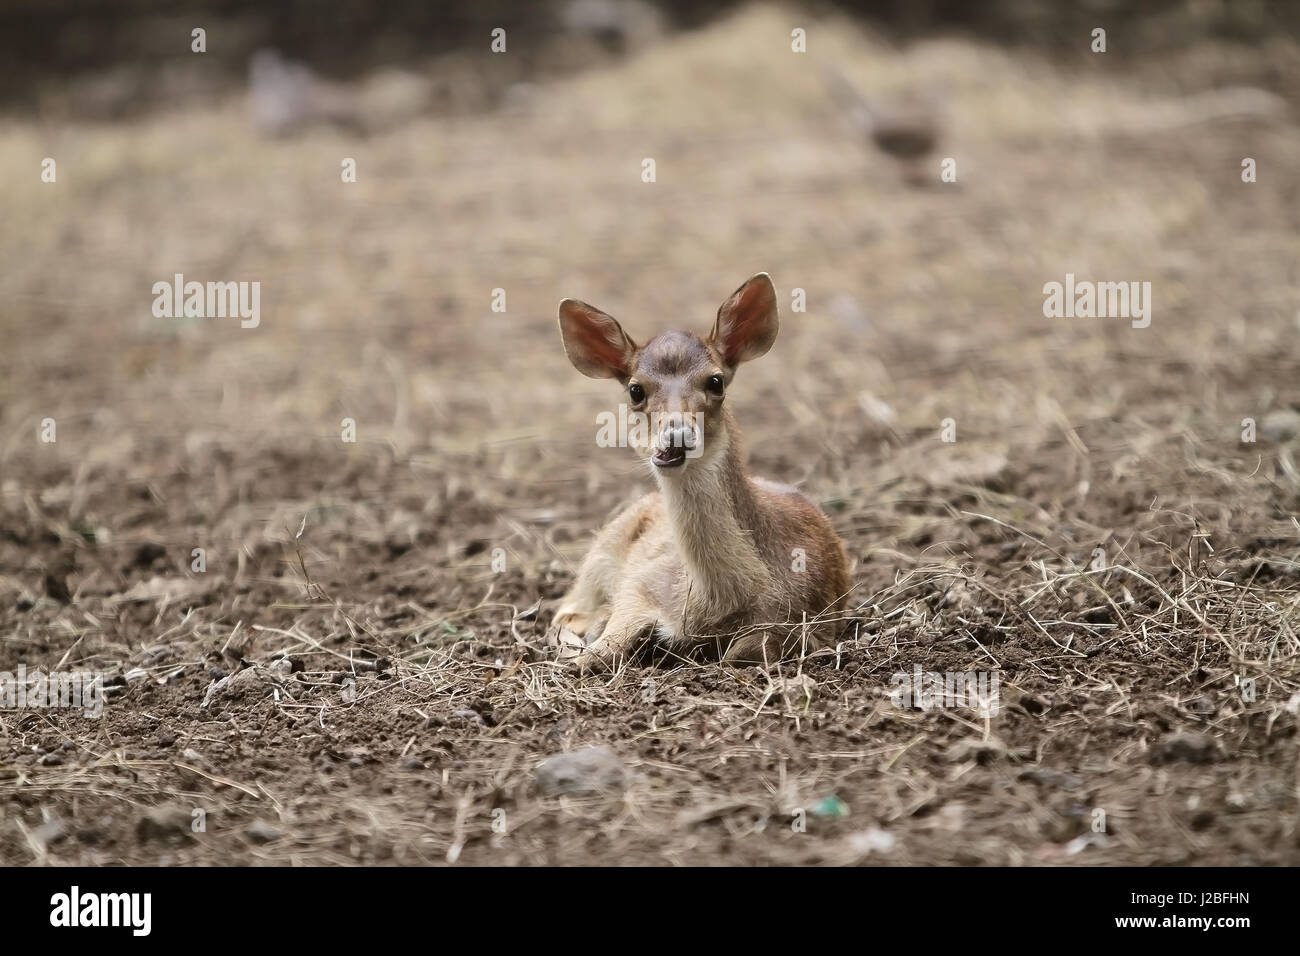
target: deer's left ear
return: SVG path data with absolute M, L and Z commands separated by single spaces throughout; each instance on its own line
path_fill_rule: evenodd
M 768 273 L 759 273 L 748 280 L 725 301 L 720 308 L 709 341 L 721 354 L 726 365 L 731 369 L 744 362 L 761 357 L 771 348 L 777 336 L 779 325 L 776 291 Z

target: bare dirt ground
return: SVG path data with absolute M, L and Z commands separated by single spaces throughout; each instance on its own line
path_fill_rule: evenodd
M 116 686 L 100 720 L 58 710 L 0 711 L 0 862 L 101 864 L 415 863 L 528 864 L 1300 864 L 1297 734 L 1300 475 L 1294 410 L 1300 407 L 1300 131 L 1294 120 L 1202 122 L 1173 103 L 1185 91 L 1264 81 L 1300 94 L 1300 45 L 1280 37 L 1261 50 L 1197 44 L 1118 71 L 1103 57 L 1062 61 L 946 39 L 898 51 L 849 23 L 758 6 L 620 61 L 536 89 L 526 102 L 484 116 L 429 117 L 362 141 L 326 127 L 270 142 L 252 135 L 241 99 L 112 125 L 9 120 L 0 138 L 6 224 L 0 246 L 0 667 L 102 670 Z M 616 387 L 578 377 L 559 349 L 554 303 L 575 295 L 616 314 L 634 336 L 678 326 L 706 330 L 721 299 L 756 270 L 807 294 L 808 312 L 785 311 L 777 347 L 740 374 L 731 393 L 756 472 L 799 485 L 827 510 L 855 562 L 854 618 L 839 649 L 777 667 L 629 667 L 614 675 L 579 677 L 554 663 L 543 646 L 546 605 L 565 590 L 593 530 L 651 480 L 626 450 L 595 447 L 595 414 L 619 401 Z M 914 190 L 837 119 L 818 72 L 826 61 L 876 91 L 942 90 L 959 182 Z M 243 330 L 236 319 L 153 319 L 151 286 L 180 272 L 190 279 L 261 281 L 261 326 Z M 898 709 L 887 697 L 892 674 L 999 669 L 1002 706 L 987 720 L 968 709 Z M 1152 282 L 1153 320 L 1043 318 L 1043 286 L 1065 277 Z M 538 792 L 534 768 L 550 754 L 608 744 L 631 773 L 624 793 L 557 797 Z M 809 28 L 809 54 L 789 52 L 795 25 Z M 43 156 L 58 159 L 58 184 L 38 182 Z M 340 183 L 341 158 L 357 159 L 358 183 Z M 657 183 L 640 182 L 642 158 L 657 160 Z M 1258 161 L 1258 183 L 1240 181 L 1245 156 Z M 57 420 L 57 442 L 38 441 L 44 418 Z M 356 420 L 357 442 L 340 441 L 342 419 Z

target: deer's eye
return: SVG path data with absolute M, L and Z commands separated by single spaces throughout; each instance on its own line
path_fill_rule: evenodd
M 644 388 L 638 383 L 634 383 L 630 384 L 628 390 L 631 401 L 635 404 L 640 404 L 646 397 Z
M 723 375 L 713 375 L 707 380 L 706 387 L 710 393 L 719 396 L 723 394 L 725 385 L 725 381 Z

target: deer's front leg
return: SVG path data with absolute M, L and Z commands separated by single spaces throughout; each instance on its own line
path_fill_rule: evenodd
M 576 657 L 574 663 L 583 671 L 617 667 L 620 662 L 629 658 L 652 637 L 663 619 L 663 615 L 651 609 L 641 608 L 633 609 L 616 607 L 599 638 Z
M 581 653 L 591 644 L 599 638 L 606 624 L 608 613 L 607 607 L 589 611 L 568 610 L 562 605 L 553 620 L 547 635 L 548 642 L 558 648 L 560 660 L 570 659 Z
M 553 617 L 547 636 L 548 642 L 558 647 L 561 660 L 571 658 L 595 641 L 602 632 L 610 613 L 610 609 L 598 583 L 585 565 L 575 584 L 562 600 Z
M 571 658 L 598 640 L 604 632 L 611 615 L 611 595 L 620 587 L 628 560 L 629 553 L 653 518 L 659 505 L 657 495 L 644 498 L 624 510 L 600 532 L 579 568 L 573 584 L 556 611 L 547 637 L 550 642 L 559 646 L 561 659 Z
M 599 541 L 581 564 L 573 585 L 561 601 L 555 613 L 547 635 L 548 642 L 558 647 L 560 659 L 569 659 L 580 653 L 600 636 L 610 615 L 608 600 L 610 569 L 610 562 L 607 549 L 600 547 Z
M 598 549 L 594 549 L 584 560 L 569 591 L 565 594 L 555 612 L 552 623 L 556 628 L 567 628 L 581 634 L 587 633 L 596 620 L 608 616 L 608 603 L 609 583 L 599 560 L 602 556 Z

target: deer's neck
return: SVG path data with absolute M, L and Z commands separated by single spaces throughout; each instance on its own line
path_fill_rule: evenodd
M 770 574 L 761 556 L 756 536 L 765 532 L 761 510 L 743 464 L 743 456 L 732 428 L 726 445 L 703 463 L 688 462 L 679 475 L 657 476 L 672 529 L 690 581 L 689 603 L 696 612 L 706 617 L 720 618 L 758 601 L 770 585 Z

